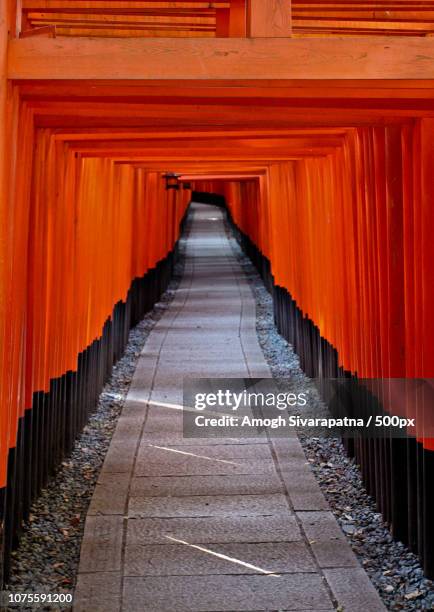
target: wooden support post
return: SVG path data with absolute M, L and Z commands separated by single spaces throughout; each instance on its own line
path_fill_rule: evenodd
M 9 2 L 0 2 L 0 250 L 1 254 L 0 265 L 0 346 L 5 348 L 6 314 L 6 285 L 8 262 L 6 258 L 7 250 L 8 227 L 7 222 L 8 198 L 7 163 L 6 147 L 7 143 L 7 58 L 9 34 L 8 27 L 10 18 L 8 8 L 10 6 Z M 3 585 L 4 572 L 3 556 L 5 536 L 4 532 L 5 516 L 5 501 L 7 466 L 8 423 L 8 414 L 3 409 L 6 404 L 6 390 L 0 393 L 0 404 L 2 408 L 0 412 L 0 447 L 1 451 L 0 460 L 0 585 Z M 0 374 L 5 371 L 5 350 L 0 350 Z
M 248 6 L 247 17 L 248 26 L 247 28 L 248 36 L 252 38 L 260 37 L 273 38 L 283 38 L 291 36 L 291 3 L 287 0 L 249 0 Z
M 247 9 L 246 0 L 231 0 L 230 4 L 229 15 L 229 37 L 236 38 L 242 38 L 246 37 L 247 33 Z
M 11 3 L 7 2 L 0 2 L 0 153 L 1 151 L 0 160 L 0 249 L 4 246 L 2 232 L 5 228 L 3 215 L 6 214 L 7 190 L 7 183 L 6 162 L 7 156 L 5 155 L 7 140 L 7 100 L 8 82 L 7 78 L 8 74 L 7 58 L 8 52 L 9 32 L 8 28 L 10 21 L 10 15 L 8 9 Z M 0 264 L 3 264 L 5 258 L 1 257 Z M 2 279 L 0 269 L 0 285 Z M 3 304 L 3 300 L 0 300 L 0 304 Z M 0 340 L 1 338 L 1 328 L 0 330 Z
M 23 15 L 22 8 L 22 0 L 16 0 L 16 8 L 15 25 L 15 29 L 14 36 L 19 36 L 21 32 L 26 30 L 30 27 L 28 23 L 27 16 Z
M 229 37 L 229 26 L 230 10 L 226 8 L 224 9 L 216 9 L 216 37 Z

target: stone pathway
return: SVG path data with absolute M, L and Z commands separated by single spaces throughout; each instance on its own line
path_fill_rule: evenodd
M 279 439 L 185 439 L 182 435 L 182 393 L 184 377 L 239 378 L 271 376 L 257 339 L 255 328 L 255 304 L 250 287 L 232 251 L 224 230 L 221 211 L 214 207 L 194 204 L 192 228 L 188 243 L 184 278 L 173 302 L 150 335 L 138 363 L 136 373 L 114 435 L 87 515 L 75 599 L 75 611 L 86 612 L 228 611 L 341 610 L 356 612 L 376 612 L 385 609 L 362 567 L 358 563 L 318 487 L 297 438 Z

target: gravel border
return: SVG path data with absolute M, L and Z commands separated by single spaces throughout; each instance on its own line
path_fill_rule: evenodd
M 12 553 L 11 576 L 4 590 L 14 592 L 71 593 L 75 586 L 86 515 L 100 471 L 132 380 L 140 354 L 150 333 L 172 301 L 183 275 L 185 256 L 185 245 L 188 233 L 188 226 L 179 242 L 178 258 L 170 284 L 158 303 L 130 333 L 128 343 L 123 356 L 113 368 L 112 376 L 105 386 L 100 396 L 98 405 L 78 439 L 70 456 L 65 459 L 47 486 L 31 507 L 29 519 L 24 525 L 18 548 Z M 20 607 L 21 610 L 52 610 L 57 608 L 54 604 L 50 606 L 37 605 Z M 70 606 L 65 605 L 59 609 L 68 610 Z M 1 608 L 14 611 L 18 607 Z
M 332 511 L 348 540 L 351 547 L 373 583 L 387 609 L 393 611 L 434 610 L 434 582 L 426 579 L 417 557 L 400 542 L 394 540 L 376 508 L 374 500 L 366 493 L 359 468 L 353 459 L 349 459 L 340 440 L 335 438 L 316 438 L 300 435 L 300 440 L 307 458 Z M 297 386 L 302 380 L 308 389 L 313 388 L 310 380 L 301 369 L 299 359 L 292 347 L 277 331 L 274 322 L 272 297 L 265 287 L 257 271 L 244 253 L 236 240 L 231 239 L 233 250 L 249 281 L 256 301 L 256 327 L 259 341 L 274 378 L 290 378 L 297 381 Z

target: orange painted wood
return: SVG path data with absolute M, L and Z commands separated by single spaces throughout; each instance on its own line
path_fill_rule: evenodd
M 311 35 L 315 33 L 324 36 L 348 34 L 352 35 L 356 33 L 368 35 L 374 32 L 392 34 L 424 35 L 433 31 L 434 15 L 434 3 L 430 0 L 419 2 L 404 1 L 396 2 L 382 2 L 378 0 L 363 1 L 343 0 L 339 3 L 325 2 L 311 2 L 303 0 L 292 0 L 292 7 L 294 32 L 298 35 Z
M 55 26 L 49 25 L 30 29 L 25 29 L 20 32 L 20 38 L 25 38 L 37 36 L 46 36 L 52 38 L 56 38 L 56 30 Z
M 72 36 L 129 37 L 182 36 L 186 37 L 205 36 L 227 36 L 227 32 L 221 30 L 221 21 L 217 13 L 228 9 L 229 5 L 240 4 L 240 0 L 217 0 L 211 4 L 203 1 L 177 2 L 152 1 L 94 0 L 23 0 L 23 29 L 36 28 L 46 24 L 57 25 L 60 35 Z M 422 3 L 401 1 L 384 3 L 374 0 L 367 2 L 344 0 L 338 3 L 326 2 L 306 2 L 302 0 L 251 0 L 247 0 L 256 14 L 251 25 L 252 36 L 288 36 L 292 12 L 295 36 L 370 35 L 374 34 L 416 36 L 433 35 L 434 7 L 432 0 L 426 0 Z M 245 36 L 245 16 L 237 25 L 233 24 L 233 36 Z M 203 29 L 203 22 L 208 19 L 207 27 Z M 178 25 L 185 19 L 184 26 Z
M 288 0 L 248 0 L 248 35 L 253 38 L 258 37 L 265 37 L 288 38 L 291 33 L 291 2 Z
M 0 347 L 4 347 L 0 352 L 0 404 L 2 408 L 0 412 L 0 487 L 5 486 L 7 466 L 6 462 L 8 446 L 8 426 L 6 409 L 7 393 L 5 375 L 8 356 L 5 350 L 6 344 L 6 331 L 8 310 L 6 300 L 6 293 L 9 289 L 7 258 L 9 251 L 9 243 L 10 239 L 8 217 L 9 186 L 8 181 L 8 165 L 6 155 L 0 155 L 0 250 L 3 255 L 0 259 L 0 289 L 1 293 L 0 304 Z M 8 26 L 10 22 L 9 3 L 0 3 L 0 152 L 6 151 L 9 144 L 7 129 L 8 125 L 7 88 L 7 60 Z
M 79 79 L 110 80 L 125 79 L 144 81 L 155 79 L 198 80 L 219 79 L 234 80 L 343 79 L 430 79 L 434 79 L 434 38 L 394 39 L 380 38 L 365 39 L 251 39 L 180 40 L 114 39 L 109 40 L 56 38 L 56 40 L 32 38 L 10 41 L 8 72 L 11 79 Z
M 91 0 L 87 1 L 44 1 L 36 2 L 23 0 L 23 17 L 31 29 L 47 25 L 56 26 L 59 35 L 64 36 L 129 37 L 173 37 L 216 36 L 216 10 L 229 8 L 229 1 L 218 0 L 212 4 L 201 1 L 179 2 L 168 2 L 136 1 L 132 2 Z
M 229 23 L 230 11 L 228 7 L 224 9 L 216 9 L 216 37 L 229 37 Z
M 236 38 L 241 38 L 246 36 L 247 28 L 247 0 L 230 0 L 229 17 L 229 26 L 228 33 L 229 37 Z

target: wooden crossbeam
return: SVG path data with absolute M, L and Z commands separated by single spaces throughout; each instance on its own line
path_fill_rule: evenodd
M 201 174 L 181 175 L 178 180 L 181 182 L 187 182 L 204 180 L 223 181 L 243 181 L 255 179 L 258 179 L 260 175 L 256 173 L 255 174 L 249 173 L 242 174 L 240 173 L 229 174 L 228 172 L 224 174 Z
M 210 8 L 210 4 L 217 6 L 229 6 L 231 0 L 215 0 L 211 3 L 204 0 L 188 0 L 184 1 L 180 0 L 165 1 L 161 0 L 21 0 L 23 11 L 36 10 L 40 10 L 49 11 L 50 10 L 86 11 L 93 14 L 95 8 L 98 10 L 104 10 L 119 9 L 127 11 L 131 9 L 135 10 L 139 10 L 147 8 L 162 9 L 167 10 L 171 9 L 175 10 L 187 8 L 201 8 L 206 9 Z
M 63 23 L 67 24 L 84 23 L 90 25 L 104 25 L 108 26 L 117 25 L 126 25 L 133 26 L 157 23 L 164 24 L 169 26 L 181 23 L 187 23 L 193 26 L 196 24 L 211 24 L 216 21 L 213 13 L 207 13 L 204 15 L 199 15 L 192 13 L 185 13 L 174 15 L 157 15 L 153 14 L 135 15 L 93 15 L 89 16 L 81 13 L 76 14 L 72 20 L 66 13 L 54 13 L 49 15 L 45 13 L 29 13 L 28 18 L 31 23 L 45 23 L 52 24 Z
M 90 140 L 78 141 L 73 141 L 75 147 L 81 150 L 92 151 L 110 150 L 135 151 L 155 151 L 163 149 L 177 149 L 188 152 L 205 149 L 211 151 L 228 149 L 226 142 L 212 138 L 198 138 L 194 141 L 162 139 L 154 141 L 148 140 L 131 141 L 127 140 L 117 140 L 113 141 L 109 139 L 94 141 Z M 231 139 L 230 150 L 247 150 L 262 156 L 267 149 L 275 151 L 284 151 L 302 147 L 315 148 L 318 144 L 335 147 L 342 143 L 342 136 L 323 136 L 319 139 L 317 134 L 287 138 L 283 139 L 271 138 L 258 141 L 254 138 L 248 139 Z
M 397 80 L 341 80 L 320 79 L 299 81 L 263 80 L 196 80 L 192 81 L 172 79 L 169 84 L 167 80 L 137 81 L 112 81 L 66 80 L 38 81 L 29 80 L 21 81 L 19 88 L 25 99 L 66 103 L 76 100 L 85 101 L 110 102 L 113 97 L 119 102 L 130 103 L 135 102 L 148 104 L 159 103 L 166 104 L 168 115 L 174 107 L 188 102 L 224 105 L 229 102 L 233 104 L 252 104 L 272 106 L 296 103 L 298 107 L 310 105 L 314 100 L 319 100 L 329 108 L 343 102 L 346 108 L 355 108 L 356 101 L 365 108 L 376 106 L 394 109 L 403 108 L 409 99 L 413 107 L 416 100 L 433 105 L 434 85 L 432 80 L 401 79 Z M 390 95 L 393 87 L 393 99 Z
M 176 171 L 182 174 L 195 173 L 223 172 L 228 173 L 232 171 L 233 173 L 248 172 L 259 176 L 267 173 L 268 169 L 274 164 L 266 163 L 259 165 L 257 163 L 249 161 L 241 162 L 215 162 L 211 163 L 204 161 L 195 161 L 191 162 L 181 162 L 176 166 Z M 164 165 L 160 162 L 149 162 L 145 163 L 136 161 L 132 162 L 125 162 L 119 161 L 115 163 L 121 164 L 130 163 L 132 167 L 144 169 L 152 171 L 159 170 L 167 170 L 167 165 Z
M 233 139 L 266 139 L 279 137 L 283 138 L 294 138 L 302 136 L 312 136 L 316 137 L 331 136 L 346 136 L 347 130 L 343 128 L 322 128 L 265 129 L 215 129 L 211 131 L 205 128 L 191 128 L 187 131 L 181 128 L 168 130 L 142 129 L 138 128 L 134 129 L 121 130 L 117 128 L 110 128 L 106 129 L 96 128 L 88 130 L 78 128 L 71 130 L 59 130 L 53 135 L 54 140 L 71 142 L 76 141 L 91 141 L 126 140 L 130 141 L 137 140 L 179 140 L 210 139 L 214 141 L 224 139 L 225 141 Z
M 56 26 L 56 31 L 59 36 L 67 37 L 95 38 L 95 37 L 108 39 L 117 38 L 205 38 L 207 39 L 215 37 L 215 28 L 211 29 L 205 28 L 189 28 L 184 26 L 162 27 L 131 28 L 115 27 L 111 28 L 101 27 L 87 27 L 81 26 L 77 27 L 71 26 Z
M 235 86 L 228 82 L 219 86 L 201 86 L 200 81 L 195 88 L 190 82 L 184 97 L 182 82 L 168 83 L 164 86 L 151 84 L 117 82 L 98 84 L 92 81 L 87 88 L 85 82 L 46 81 L 42 82 L 22 81 L 18 88 L 34 118 L 35 126 L 56 129 L 56 138 L 63 140 L 65 132 L 71 134 L 71 141 L 109 141 L 108 134 L 113 133 L 113 140 L 152 140 L 171 139 L 191 143 L 200 136 L 217 140 L 249 139 L 249 132 L 257 141 L 278 135 L 288 140 L 294 135 L 343 135 L 348 127 L 356 126 L 401 124 L 422 116 L 434 116 L 434 82 L 415 81 L 413 88 L 404 81 L 400 90 L 400 82 L 383 83 L 376 87 L 374 82 L 360 82 L 344 87 L 339 82 L 313 81 L 289 85 L 285 87 L 246 82 Z M 273 92 L 273 97 L 266 98 L 265 91 Z M 395 99 L 391 99 L 390 90 L 396 93 Z
M 11 41 L 9 48 L 8 67 L 9 78 L 18 80 L 34 79 L 132 80 L 227 80 L 254 80 L 365 79 L 379 80 L 398 79 L 434 79 L 434 38 L 393 38 L 373 37 L 367 41 L 363 38 L 327 39 L 178 39 L 79 39 L 60 37 L 54 40 L 31 38 Z
M 246 11 L 247 9 L 246 0 L 231 0 L 230 4 L 229 13 L 228 32 L 228 36 L 233 37 L 245 37 L 247 30 L 247 20 Z

